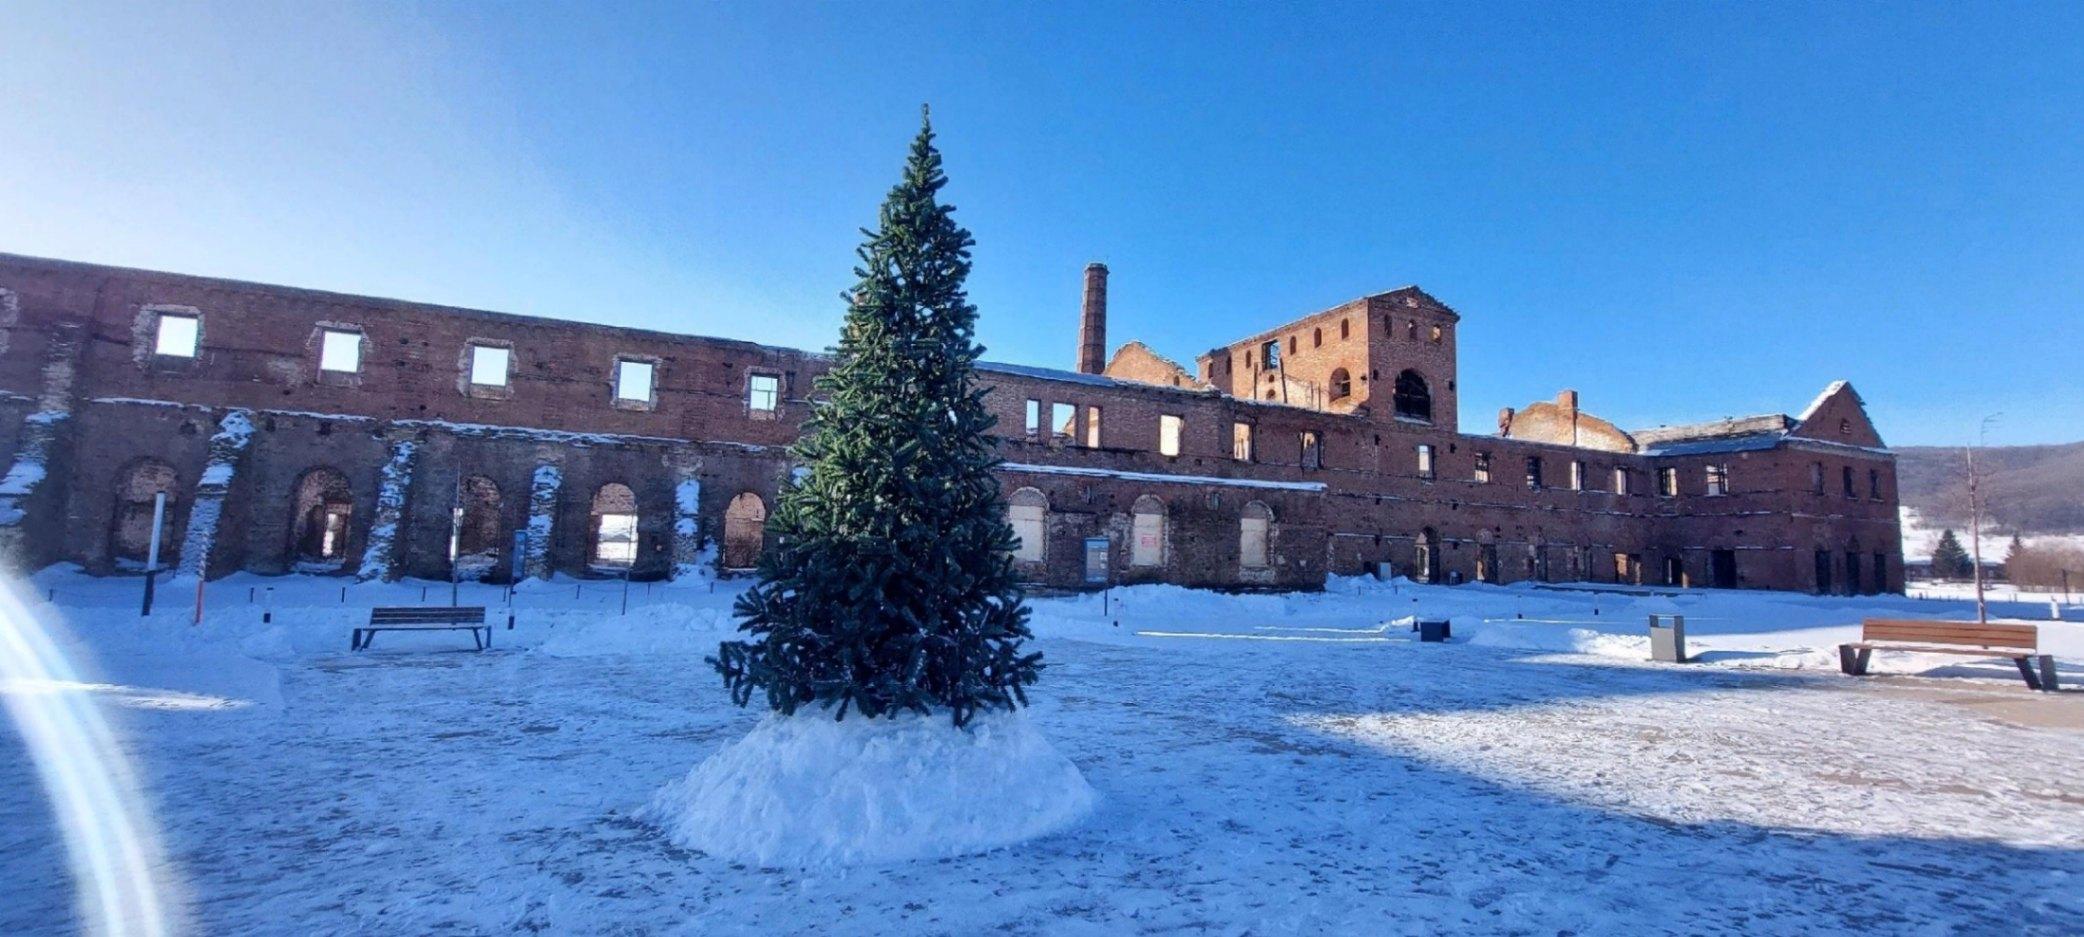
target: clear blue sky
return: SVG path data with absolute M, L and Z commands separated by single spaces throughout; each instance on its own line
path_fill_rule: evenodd
M 1588 408 L 1629 427 L 1799 409 L 1831 379 L 1852 379 L 1893 444 L 1962 442 L 1985 412 L 2004 412 L 1992 443 L 2084 439 L 2084 4 L 1214 5 L 884 3 L 615 6 L 254 4 L 173 9 L 12 2 L 0 10 L 0 249 L 823 348 L 835 336 L 856 239 L 896 172 L 922 102 L 932 103 L 961 219 L 979 239 L 972 291 L 991 358 L 1068 368 L 1073 358 L 1080 270 L 1091 259 L 1113 267 L 1111 340 L 1143 339 L 1176 358 L 1372 291 L 1416 282 L 1462 312 L 1463 428 L 1489 433 L 1496 410 L 1578 387 Z

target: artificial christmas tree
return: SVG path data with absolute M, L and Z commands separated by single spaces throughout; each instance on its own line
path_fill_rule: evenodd
M 816 382 L 822 394 L 793 453 L 807 470 L 783 491 L 767 528 L 773 546 L 760 558 L 759 580 L 735 606 L 748 640 L 724 643 L 714 663 L 738 704 L 745 705 L 756 695 L 784 715 L 813 702 L 843 718 L 850 708 L 868 716 L 943 710 L 960 726 L 980 709 L 1017 707 L 1041 667 L 1039 653 L 1024 652 L 1027 612 L 1010 557 L 1016 543 L 1001 500 L 988 431 L 994 422 L 973 379 L 975 310 L 964 295 L 972 241 L 937 197 L 946 182 L 929 123 L 914 140 L 903 178 L 882 205 L 879 227 L 859 249 L 858 277 L 832 368 Z
M 948 856 L 1015 843 L 1069 826 L 1090 811 L 1094 792 L 1019 711 L 1042 666 L 1039 653 L 1025 650 L 1027 611 L 1010 560 L 1016 541 L 1001 501 L 989 431 L 994 422 L 973 379 L 975 310 L 964 296 L 971 239 L 937 197 L 945 182 L 930 123 L 922 125 L 904 171 L 863 246 L 841 339 L 794 454 L 803 467 L 779 496 L 755 584 L 735 603 L 744 639 L 725 642 L 711 661 L 739 706 L 760 698 L 772 712 L 743 739 L 725 746 L 657 796 L 644 813 L 677 843 L 713 855 L 765 865 L 820 865 Z

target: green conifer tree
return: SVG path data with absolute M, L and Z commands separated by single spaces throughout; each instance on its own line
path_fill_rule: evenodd
M 1041 654 L 1023 652 L 1028 613 L 1010 558 L 1017 541 L 1004 513 L 989 430 L 995 423 L 972 376 L 982 349 L 973 339 L 976 312 L 964 293 L 973 241 L 937 196 L 946 182 L 930 123 L 924 117 L 901 178 L 880 208 L 878 229 L 867 231 L 833 367 L 816 382 L 821 395 L 792 454 L 805 469 L 779 494 L 756 584 L 735 603 L 743 640 L 726 642 L 712 661 L 739 706 L 761 693 L 771 709 L 786 714 L 813 702 L 845 716 L 850 707 L 869 717 L 946 710 L 961 727 L 979 710 L 1025 706 L 1024 689 L 1039 676 Z
M 1971 563 L 1970 559 L 1951 529 L 1946 529 L 1935 547 L 1931 562 L 1933 575 L 1943 579 L 1952 579 L 1964 577 L 1969 574 Z

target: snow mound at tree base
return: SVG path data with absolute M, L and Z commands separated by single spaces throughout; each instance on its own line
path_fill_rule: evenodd
M 727 744 L 682 778 L 662 788 L 639 816 L 663 829 L 674 844 L 733 861 L 781 867 L 869 864 L 954 856 L 1007 846 L 1068 828 L 1087 816 L 1096 796 L 1081 774 L 1019 712 L 978 714 L 967 728 L 955 728 L 946 714 L 834 720 L 827 712 L 767 717 L 742 740 Z

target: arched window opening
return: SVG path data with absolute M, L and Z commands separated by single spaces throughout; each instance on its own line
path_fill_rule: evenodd
M 1347 369 L 1339 368 L 1332 372 L 1329 379 L 1329 396 L 1332 401 L 1339 401 L 1344 400 L 1351 396 L 1351 378 Z
M 1321 347 L 1323 339 L 1323 332 L 1321 327 L 1313 328 L 1313 348 Z
M 118 475 L 110 536 L 110 555 L 118 566 L 141 569 L 148 560 L 153 529 L 156 496 L 164 491 L 167 503 L 160 545 L 161 565 L 165 566 L 172 560 L 178 545 L 171 536 L 173 509 L 177 488 L 176 474 L 171 466 L 157 459 L 145 458 L 135 462 Z
M 501 491 L 495 482 L 485 476 L 471 476 L 463 480 L 459 488 L 455 522 L 455 551 L 457 571 L 460 578 L 482 579 L 497 568 L 505 536 L 501 519 Z
M 764 529 L 767 513 L 764 503 L 758 495 L 751 492 L 743 492 L 732 499 L 724 514 L 724 531 L 723 563 L 726 569 L 750 569 L 755 567 L 763 549 Z
M 1417 540 L 1414 561 L 1414 577 L 1418 582 L 1429 583 L 1437 583 L 1442 579 L 1439 535 L 1435 529 L 1429 527 L 1422 530 Z
M 1247 502 L 1240 512 L 1240 566 L 1246 569 L 1263 569 L 1269 566 L 1269 544 L 1272 513 L 1266 505 L 1257 501 Z
M 591 512 L 594 541 L 589 565 L 624 569 L 634 566 L 637 558 L 639 517 L 634 493 L 628 486 L 618 483 L 608 483 L 598 489 L 592 501 Z
M 1146 495 L 1138 498 L 1132 508 L 1132 536 L 1130 564 L 1137 567 L 1160 567 L 1164 561 L 1166 534 L 1165 505 L 1154 497 Z
M 353 508 L 352 490 L 345 476 L 338 470 L 328 467 L 318 467 L 306 471 L 299 480 L 295 492 L 293 523 L 293 537 L 296 558 L 300 565 L 336 567 L 345 560 Z
M 1432 403 L 1429 388 L 1423 376 L 1413 369 L 1405 369 L 1398 374 L 1394 386 L 1394 410 L 1397 417 L 1421 420 L 1432 422 Z
M 1044 493 L 1032 487 L 1023 487 L 1014 492 L 1008 502 L 1009 523 L 1019 541 L 1013 554 L 1016 561 L 1038 563 L 1045 559 L 1046 543 L 1046 518 L 1049 501 Z
M 1350 320 L 1342 319 L 1340 323 L 1340 339 L 1343 340 L 1350 338 Z

